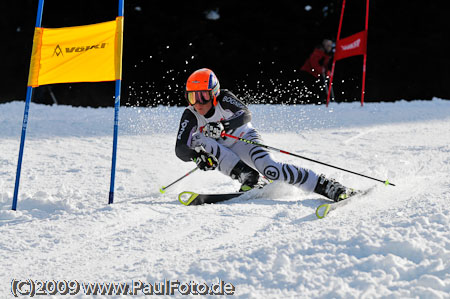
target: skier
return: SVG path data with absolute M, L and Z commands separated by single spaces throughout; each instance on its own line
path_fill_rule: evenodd
M 184 161 L 194 161 L 200 169 L 205 171 L 217 169 L 224 174 L 239 181 L 241 185 L 240 191 L 245 191 L 263 186 L 261 174 L 268 179 L 288 183 L 309 192 L 313 191 L 337 202 L 352 195 L 353 190 L 345 187 L 339 183 L 322 175 L 318 175 L 313 171 L 290 164 L 278 162 L 273 159 L 272 154 L 262 147 L 252 144 L 221 136 L 222 131 L 257 143 L 262 143 L 261 135 L 251 125 L 251 113 L 245 104 L 226 88 L 221 90 L 218 79 L 210 69 L 204 68 L 192 73 L 187 80 L 185 95 L 189 105 L 184 111 L 181 118 L 177 137 L 175 150 L 177 157 Z

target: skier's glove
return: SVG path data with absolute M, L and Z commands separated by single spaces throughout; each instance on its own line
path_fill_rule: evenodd
M 209 137 L 215 139 L 220 139 L 221 137 L 222 132 L 224 131 L 224 127 L 222 123 L 220 122 L 210 122 L 212 123 L 207 123 L 203 129 L 203 134 L 207 137 Z
M 199 153 L 196 153 L 196 155 L 193 159 L 193 160 L 197 165 L 198 168 L 204 171 L 213 170 L 218 166 L 218 161 L 216 157 L 204 151 L 200 151 Z

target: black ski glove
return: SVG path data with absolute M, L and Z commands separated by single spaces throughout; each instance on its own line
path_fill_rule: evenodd
M 218 166 L 218 161 L 216 157 L 202 150 L 202 151 L 199 152 L 195 154 L 197 155 L 193 158 L 193 160 L 197 165 L 198 168 L 204 171 L 213 170 Z
M 207 123 L 203 129 L 203 134 L 207 137 L 209 137 L 215 139 L 219 139 L 221 138 L 221 134 L 224 130 L 224 125 L 220 122 L 210 122 L 212 123 Z

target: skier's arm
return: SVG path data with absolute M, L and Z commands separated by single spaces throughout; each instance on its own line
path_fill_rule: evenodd
M 233 94 L 231 92 L 227 92 L 227 94 L 222 98 L 220 102 L 222 106 L 225 110 L 229 110 L 235 114 L 228 119 L 221 121 L 226 131 L 237 128 L 251 121 L 251 113 L 247 106 Z
M 187 162 L 192 160 L 198 154 L 190 148 L 190 143 L 192 134 L 196 131 L 197 127 L 197 120 L 194 114 L 190 111 L 186 109 L 181 117 L 179 129 L 177 133 L 177 137 L 175 149 L 176 156 L 180 159 Z
M 321 60 L 323 60 L 323 55 L 323 51 L 319 49 L 315 49 L 311 55 L 310 60 L 313 71 L 316 75 L 317 76 L 322 74 L 324 70 L 323 61 L 321 65 Z

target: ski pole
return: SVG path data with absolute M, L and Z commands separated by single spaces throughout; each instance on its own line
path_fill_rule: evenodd
M 391 183 L 387 180 L 382 180 L 378 179 L 362 174 L 345 169 L 312 159 L 292 153 L 279 149 L 269 146 L 252 141 L 248 140 L 228 134 L 224 131 L 221 133 L 221 137 L 228 137 L 241 141 L 251 144 L 252 144 L 271 150 L 286 154 L 313 162 L 330 167 L 343 171 L 350 173 L 370 179 L 380 182 L 384 183 L 386 185 L 390 185 L 395 186 L 395 184 Z
M 162 194 L 165 193 L 166 190 L 173 185 L 179 181 L 185 178 L 197 170 L 198 170 L 198 167 L 195 168 L 191 170 L 187 173 L 178 179 L 166 186 L 162 186 L 160 189 L 160 191 Z

